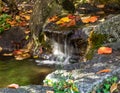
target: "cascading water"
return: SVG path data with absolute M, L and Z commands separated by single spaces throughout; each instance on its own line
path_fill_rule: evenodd
M 52 50 L 52 54 L 48 55 L 43 54 L 43 55 L 45 59 L 40 61 L 41 60 L 36 60 L 36 62 L 38 62 L 40 64 L 62 64 L 66 65 L 67 64 L 79 62 L 79 58 L 81 57 L 74 55 L 76 51 L 79 52 L 77 47 L 76 46 L 73 42 L 71 42 L 70 38 L 72 34 L 71 35 L 72 31 L 61 32 L 59 31 L 48 31 L 48 29 L 45 33 L 46 35 L 49 39 L 51 43 Z

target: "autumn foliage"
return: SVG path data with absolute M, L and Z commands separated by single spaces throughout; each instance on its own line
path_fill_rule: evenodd
M 112 48 L 106 47 L 100 47 L 98 50 L 98 54 L 111 54 L 112 52 Z

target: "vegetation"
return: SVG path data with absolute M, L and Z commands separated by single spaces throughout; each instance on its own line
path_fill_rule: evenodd
M 11 16 L 7 14 L 2 14 L 0 17 L 0 34 L 5 30 L 9 29 L 11 25 L 8 23 L 7 24 L 7 20 L 11 19 Z
M 98 34 L 93 31 L 92 32 L 91 30 L 90 35 L 88 39 L 88 44 L 85 56 L 86 59 L 89 60 L 93 58 L 94 52 L 95 50 L 102 46 L 102 44 L 104 44 L 105 43 L 107 39 L 107 35 L 102 34 Z
M 57 74 L 58 79 L 59 80 L 55 81 L 48 79 L 44 80 L 44 85 L 46 85 L 54 88 L 54 92 L 57 93 L 80 93 L 77 87 L 74 82 L 74 78 L 70 75 L 66 76 L 64 76 L 61 74 Z
M 108 77 L 107 79 L 104 80 L 103 83 L 96 89 L 96 93 L 113 93 L 113 89 L 112 89 L 113 87 L 110 87 L 116 84 L 117 84 L 118 81 L 118 77 L 117 76 Z M 118 88 L 115 89 L 117 91 L 116 89 Z M 114 87 L 115 88 L 115 87 Z M 117 92 L 118 93 L 118 92 Z
M 25 6 L 25 1 L 21 4 L 16 5 L 16 1 L 14 0 L 0 0 L 0 40 L 3 41 L 8 40 L 10 39 L 9 38 L 4 40 L 3 36 L 2 38 L 2 33 L 6 30 L 8 30 L 13 27 L 20 26 L 18 27 L 24 28 L 24 33 L 26 37 L 22 39 L 22 44 L 24 41 L 28 41 L 25 45 L 24 49 L 16 48 L 18 49 L 12 49 L 12 52 L 7 54 L 3 54 L 2 56 L 14 56 L 17 60 L 21 60 L 32 57 L 37 58 L 47 51 L 51 53 L 52 49 L 50 45 L 48 45 L 52 43 L 47 42 L 48 38 L 47 39 L 43 31 L 45 26 L 49 24 L 55 29 L 60 28 L 61 34 L 63 29 L 69 31 L 67 30 L 72 30 L 75 36 L 77 37 L 77 36 L 75 32 L 77 28 L 83 29 L 82 28 L 83 24 L 84 26 L 85 27 L 90 26 L 104 21 L 105 19 L 106 21 L 106 17 L 103 17 L 97 13 L 102 11 L 105 9 L 104 5 L 111 2 L 115 2 L 119 5 L 120 5 L 120 1 L 118 0 L 67 0 L 36 0 L 33 8 L 27 6 L 27 10 L 26 8 L 27 4 Z M 44 83 L 46 85 L 54 88 L 55 93 L 79 93 L 79 89 L 78 88 L 74 81 L 74 79 L 71 75 L 65 76 L 61 74 L 58 75 L 58 79 L 59 80 L 55 81 L 48 79 L 45 80 Z M 93 55 L 95 52 L 94 50 L 98 49 L 107 40 L 107 35 L 105 34 L 98 34 L 93 31 L 92 30 L 88 37 L 88 41 L 86 40 L 88 42 L 88 46 L 86 50 L 85 57 L 88 60 L 92 59 Z M 115 85 L 118 80 L 118 77 L 114 76 L 109 78 L 104 81 L 104 83 L 99 86 L 96 91 L 98 93 L 108 93 L 111 91 L 111 87 L 114 83 Z M 82 10 L 78 11 L 81 9 L 86 12 L 87 11 L 86 7 L 82 8 L 78 8 L 79 6 L 79 2 L 80 4 L 84 3 L 88 3 L 91 7 L 95 6 L 95 10 L 96 8 L 101 11 L 99 11 L 95 14 L 96 13 L 87 14 L 87 13 L 82 15 L 78 13 L 77 15 L 77 12 L 81 12 Z M 11 40 L 12 41 L 9 41 L 10 47 L 15 46 L 19 47 L 21 44 L 22 46 L 21 42 L 15 42 Z M 17 68 L 14 69 L 16 70 L 10 70 L 12 75 L 17 72 Z M 112 49 L 110 47 L 111 51 L 109 53 L 109 51 L 101 53 L 97 54 L 102 54 L 106 53 L 108 54 L 112 53 Z M 103 4 L 103 8 L 98 8 L 97 4 Z M 27 81 L 27 78 L 22 77 L 20 82 L 25 81 L 23 80 Z M 0 54 L 3 49 L 5 47 L 1 46 L 0 47 Z M 105 47 L 102 47 L 102 52 L 103 51 L 105 51 L 103 49 L 109 49 Z M 12 79 L 13 83 L 17 80 L 16 79 Z M 74 44 L 74 47 L 80 47 L 76 45 L 78 44 Z M 69 48 L 66 44 L 64 48 Z M 2 44 L 7 46 L 6 42 Z M 79 52 L 79 49 L 76 49 L 76 51 Z M 105 71 L 110 73 L 110 70 Z M 16 34 L 15 40 L 18 36 Z M 104 12 L 102 15 L 106 15 Z M 67 43 L 71 43 L 69 40 Z M 70 51 L 70 49 L 66 49 L 66 50 Z M 64 11 L 66 9 L 67 13 Z M 52 37 L 54 35 L 51 35 L 51 39 Z M 29 81 L 29 79 L 27 83 L 28 85 Z M 113 11 L 113 9 L 109 11 Z M 30 6 L 32 5 L 27 5 Z M 33 56 L 36 55 L 38 56 Z M 80 60 L 81 62 L 81 57 Z

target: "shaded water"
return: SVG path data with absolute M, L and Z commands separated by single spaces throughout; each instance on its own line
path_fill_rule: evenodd
M 0 58 L 0 87 L 8 87 L 6 86 L 12 83 L 16 83 L 20 85 L 21 86 L 34 84 L 37 85 L 42 84 L 42 82 L 47 74 L 48 74 L 53 71 L 54 71 L 54 68 L 52 68 L 48 66 L 37 66 L 35 62 L 33 61 L 35 60 L 30 59 L 19 61 L 17 61 L 13 59 L 5 60 L 7 58 Z

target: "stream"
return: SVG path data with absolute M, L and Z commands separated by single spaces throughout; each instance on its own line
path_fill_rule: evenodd
M 1 57 L 0 58 L 0 88 L 6 87 L 10 84 L 15 83 L 21 85 L 19 86 L 32 85 L 42 85 L 43 81 L 46 76 L 47 75 L 55 70 L 55 69 L 49 66 L 39 66 L 35 63 L 33 59 L 28 59 L 20 61 L 18 61 L 12 58 L 4 57 L 5 58 Z

